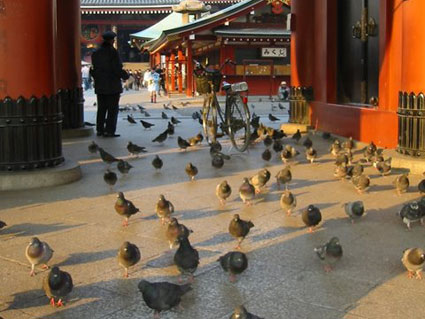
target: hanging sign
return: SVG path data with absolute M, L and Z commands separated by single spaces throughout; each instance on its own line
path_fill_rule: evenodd
M 287 48 L 283 47 L 283 48 L 270 47 L 272 48 L 262 48 L 261 55 L 263 57 L 286 57 L 287 55 Z

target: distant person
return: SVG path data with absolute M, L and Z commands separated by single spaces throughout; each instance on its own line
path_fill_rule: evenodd
M 90 67 L 89 69 L 88 65 L 83 65 L 81 69 L 83 84 L 85 92 L 86 91 L 89 89 L 90 89 Z
M 149 77 L 148 84 L 149 82 L 148 89 L 149 93 L 150 91 L 151 103 L 156 103 L 157 95 L 159 95 L 160 83 L 160 75 L 153 69 L 152 69 Z
M 284 101 L 288 100 L 289 96 L 289 87 L 288 89 L 286 81 L 282 81 L 279 87 L 278 92 L 278 97 L 280 100 L 284 100 Z
M 92 56 L 92 65 L 91 74 L 94 79 L 95 92 L 97 95 L 97 103 L 98 107 L 96 128 L 97 132 L 97 136 L 116 137 L 121 136 L 115 133 L 117 124 L 118 112 L 120 95 L 123 91 L 122 86 L 121 79 L 126 80 L 130 77 L 124 69 L 118 53 L 113 45 L 117 34 L 111 31 L 106 31 L 102 36 L 104 41 L 99 49 L 94 52 Z M 106 126 L 105 124 L 106 117 Z
M 143 79 L 143 86 L 147 88 L 149 84 L 149 80 L 151 72 L 150 68 L 149 68 L 144 72 Z

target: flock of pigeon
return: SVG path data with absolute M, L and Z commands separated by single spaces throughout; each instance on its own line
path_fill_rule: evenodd
M 174 205 L 161 194 L 155 206 L 156 213 L 162 225 L 166 227 L 165 234 L 171 250 L 176 245 L 179 245 L 174 255 L 174 262 L 181 275 L 179 285 L 167 282 L 150 282 L 146 280 L 139 281 L 138 287 L 148 307 L 154 310 L 154 317 L 159 319 L 159 313 L 179 305 L 183 295 L 190 291 L 200 259 L 198 251 L 190 244 L 189 237 L 193 231 L 173 217 Z M 272 150 L 280 156 L 284 166 L 275 176 L 278 189 L 284 186 L 280 200 L 280 207 L 290 217 L 297 205 L 296 196 L 289 190 L 292 178 L 291 168 L 300 154 L 299 145 L 305 148 L 305 159 L 313 165 L 318 155 L 309 134 L 303 138 L 299 129 L 292 137 L 288 137 L 284 132 L 264 125 L 254 113 L 251 120 L 253 131 L 250 139 L 252 143 L 264 143 L 265 149 L 261 156 L 263 161 L 269 161 L 272 157 Z M 335 178 L 343 180 L 350 179 L 355 190 L 359 193 L 367 192 L 371 184 L 370 179 L 364 172 L 364 165 L 373 165 L 382 176 L 391 174 L 391 158 L 384 159 L 383 151 L 372 142 L 363 150 L 363 157 L 354 163 L 353 158 L 354 141 L 351 137 L 343 142 L 335 138 L 330 146 L 330 152 L 335 159 Z M 224 271 L 228 273 L 231 282 L 248 267 L 248 258 L 240 246 L 254 225 L 251 221 L 242 219 L 235 213 L 228 226 L 229 234 L 237 240 L 236 249 L 225 254 L 217 260 Z M 61 306 L 65 297 L 72 291 L 73 285 L 71 275 L 54 266 L 43 281 L 43 288 L 52 305 Z M 252 205 L 252 201 L 263 193 L 272 175 L 266 167 L 251 177 L 245 177 L 238 190 L 242 202 L 247 205 Z M 93 142 L 88 147 L 89 152 L 94 154 L 98 152 L 101 158 L 108 166 L 103 178 L 112 190 L 117 181 L 117 174 L 109 168 L 113 163 L 117 163 L 117 170 L 124 175 L 128 173 L 132 167 L 127 161 L 117 158 Z M 25 254 L 31 265 L 31 276 L 35 275 L 35 266 L 40 265 L 46 267 L 54 252 L 49 244 L 34 237 L 26 248 Z M 343 255 L 343 250 L 338 237 L 333 237 L 327 242 L 317 246 L 314 251 L 323 263 L 325 271 L 331 271 L 334 265 Z M 408 271 L 409 278 L 421 278 L 421 272 L 425 262 L 425 254 L 421 248 L 412 247 L 403 251 L 402 262 Z M 399 216 L 409 229 L 413 222 L 425 222 L 425 196 L 420 200 L 406 203 L 400 211 Z M 118 250 L 118 262 L 124 269 L 124 277 L 128 277 L 128 269 L 140 261 L 141 253 L 136 244 L 125 241 Z M 116 213 L 123 217 L 122 227 L 128 226 L 129 218 L 141 211 L 119 191 L 114 207 Z M 301 218 L 309 232 L 313 232 L 322 221 L 322 214 L 318 207 L 312 204 L 301 211 Z M 224 159 L 231 160 L 230 156 L 222 153 L 222 146 L 218 140 L 209 145 L 212 161 L 212 166 L 218 169 L 224 166 Z M 352 223 L 363 216 L 366 210 L 362 201 L 346 202 L 343 207 Z M 232 193 L 232 187 L 224 180 L 215 187 L 215 193 L 222 206 Z M 187 140 L 178 136 L 177 143 L 182 150 L 201 144 L 204 138 L 201 133 Z M 396 192 L 400 195 L 408 190 L 409 184 L 408 174 L 403 174 L 396 177 L 393 184 Z M 166 130 L 151 141 L 161 143 L 170 135 L 174 134 L 175 126 L 181 122 L 172 116 Z M 237 306 L 230 319 L 259 318 L 246 310 L 244 306 Z M 127 151 L 135 157 L 149 151 L 144 147 L 128 141 Z M 186 167 L 186 172 L 190 180 L 194 181 L 199 169 L 189 162 Z M 162 170 L 163 160 L 156 154 L 151 163 L 156 170 Z M 425 179 L 418 184 L 419 193 L 425 193 Z M 142 127 L 149 130 L 154 124 L 141 120 Z M 196 111 L 192 117 L 202 123 L 202 116 Z M 138 124 L 132 116 L 128 114 L 127 119 L 130 124 Z M 321 136 L 327 141 L 333 137 L 325 132 Z M 269 120 L 273 122 L 279 120 L 269 113 Z M 162 118 L 168 119 L 168 115 L 162 111 Z M 147 112 L 143 107 L 139 106 L 141 113 Z M 7 225 L 0 221 L 0 229 Z M 171 108 L 164 104 L 166 110 Z

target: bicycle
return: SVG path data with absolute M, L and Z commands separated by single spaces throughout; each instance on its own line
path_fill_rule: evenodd
M 246 150 L 249 144 L 250 134 L 250 112 L 247 103 L 247 97 L 241 94 L 248 91 L 248 86 L 246 82 L 240 82 L 232 84 L 224 81 L 221 87 L 225 92 L 225 104 L 224 115 L 215 93 L 219 91 L 222 78 L 222 69 L 227 64 L 235 64 L 231 60 L 227 59 L 221 66 L 219 70 L 208 69 L 201 65 L 198 61 L 194 60 L 195 64 L 194 74 L 196 79 L 197 90 L 199 94 L 204 94 L 204 101 L 202 111 L 203 128 L 206 141 L 210 144 L 216 142 L 218 125 L 217 120 L 217 113 L 221 119 L 220 127 L 222 131 L 228 135 L 233 145 L 238 151 L 242 152 Z

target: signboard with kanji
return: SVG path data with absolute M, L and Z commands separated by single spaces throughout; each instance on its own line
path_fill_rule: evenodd
M 283 47 L 284 48 L 262 48 L 261 55 L 263 57 L 285 57 L 287 56 L 287 48 Z

